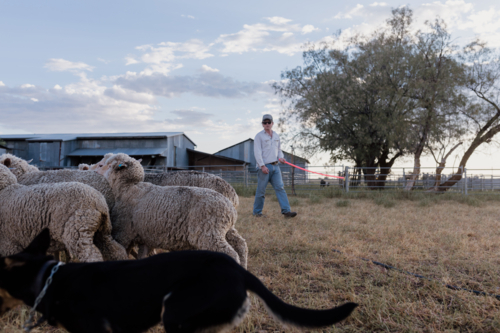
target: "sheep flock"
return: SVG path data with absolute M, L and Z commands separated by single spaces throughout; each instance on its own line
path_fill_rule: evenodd
M 94 165 L 80 165 L 78 170 L 41 171 L 29 162 L 10 154 L 2 154 L 0 160 L 0 256 L 10 255 L 20 251 L 44 228 L 49 228 L 52 241 L 50 251 L 66 251 L 72 261 L 86 262 L 106 260 L 123 260 L 131 257 L 135 248 L 139 248 L 137 257 L 142 258 L 152 253 L 154 249 L 173 251 L 192 249 L 216 251 L 226 253 L 246 268 L 248 251 L 246 242 L 238 233 L 235 227 L 237 216 L 238 197 L 233 187 L 221 178 L 207 173 L 192 171 L 166 172 L 159 174 L 146 174 L 139 161 L 125 154 L 108 154 L 99 162 Z

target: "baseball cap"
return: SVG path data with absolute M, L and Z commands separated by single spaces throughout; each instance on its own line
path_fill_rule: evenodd
M 272 115 L 268 114 L 264 114 L 266 115 L 263 115 L 262 121 L 269 120 L 272 122 L 273 122 L 273 118 Z

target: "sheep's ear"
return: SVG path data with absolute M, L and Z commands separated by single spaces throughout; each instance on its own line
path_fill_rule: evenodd
M 32 159 L 26 162 L 28 163 L 29 164 L 34 160 Z
M 10 158 L 6 158 L 3 162 L 3 163 L 6 167 L 10 167 L 12 163 L 11 164 L 11 160 Z
M 26 253 L 36 255 L 40 254 L 45 255 L 50 245 L 50 232 L 48 228 L 44 228 L 41 232 L 28 246 L 22 253 Z
M 136 161 L 140 162 L 138 163 L 142 162 L 142 159 L 140 159 Z
M 119 170 L 123 169 L 127 167 L 127 165 L 123 163 L 119 164 L 118 163 L 117 169 Z
M 86 171 L 84 170 L 89 170 L 89 166 L 84 166 L 83 165 L 82 170 Z

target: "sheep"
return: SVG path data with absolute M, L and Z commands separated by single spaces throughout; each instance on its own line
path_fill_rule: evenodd
M 196 171 L 179 171 L 177 172 L 168 172 L 156 174 L 145 174 L 145 178 L 144 181 L 161 186 L 191 186 L 212 189 L 228 198 L 231 201 L 235 208 L 239 206 L 239 198 L 234 188 L 230 184 L 220 177 L 208 173 Z
M 160 186 L 188 186 L 206 188 L 214 190 L 226 196 L 233 204 L 235 208 L 239 206 L 239 198 L 234 188 L 227 182 L 223 179 L 212 174 L 196 171 L 180 171 L 176 172 L 167 172 L 156 174 L 145 174 L 144 182 L 148 182 Z M 106 160 L 115 154 L 107 153 L 101 161 L 92 165 L 82 164 L 78 165 L 80 170 L 92 170 L 103 174 L 105 171 Z M 99 172 L 98 170 L 104 168 L 104 169 Z
M 27 186 L 19 184 L 13 173 L 4 165 L 0 163 L 0 229 L 0 256 L 11 255 L 22 251 L 41 230 L 49 228 L 52 240 L 50 251 L 56 251 L 67 250 L 72 258 L 82 262 L 89 262 L 107 260 L 119 260 L 128 258 L 124 248 L 111 238 L 111 225 L 108 207 L 104 198 L 98 191 L 87 185 L 75 182 L 50 184 L 43 184 Z
M 48 183 L 77 182 L 89 185 L 103 194 L 109 209 L 112 209 L 114 202 L 114 196 L 108 182 L 100 175 L 94 172 L 86 171 L 88 172 L 73 170 L 61 170 L 41 171 L 37 168 L 28 164 L 28 162 L 18 157 L 8 154 L 4 154 L 0 156 L 0 164 L 3 164 L 11 169 L 12 173 L 16 176 L 19 184 L 26 185 L 31 185 Z
M 138 161 L 125 154 L 116 154 L 107 159 L 104 167 L 97 170 L 108 180 L 115 196 L 115 205 L 111 212 L 111 218 L 113 225 L 113 238 L 130 251 L 135 244 L 144 245 L 150 249 L 158 248 L 171 251 L 190 249 L 210 250 L 226 253 L 246 268 L 248 248 L 245 241 L 238 233 L 234 227 L 237 216 L 237 212 L 231 201 L 221 194 L 213 190 L 199 187 L 169 186 L 160 186 L 144 182 L 144 170 Z

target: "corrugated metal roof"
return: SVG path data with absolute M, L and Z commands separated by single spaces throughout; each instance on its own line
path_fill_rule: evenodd
M 132 156 L 157 155 L 160 155 L 167 150 L 164 148 L 120 148 L 116 149 L 79 149 L 72 152 L 66 156 L 103 156 L 108 153 L 114 153 L 112 154 L 123 153 Z
M 25 139 L 28 141 L 67 141 L 79 139 L 86 139 L 109 138 L 151 138 L 156 137 L 163 138 L 175 136 L 180 135 L 184 135 L 192 142 L 183 132 L 138 132 L 134 133 L 85 133 L 63 134 L 27 134 L 5 135 L 0 135 L 0 138 L 5 139 Z

